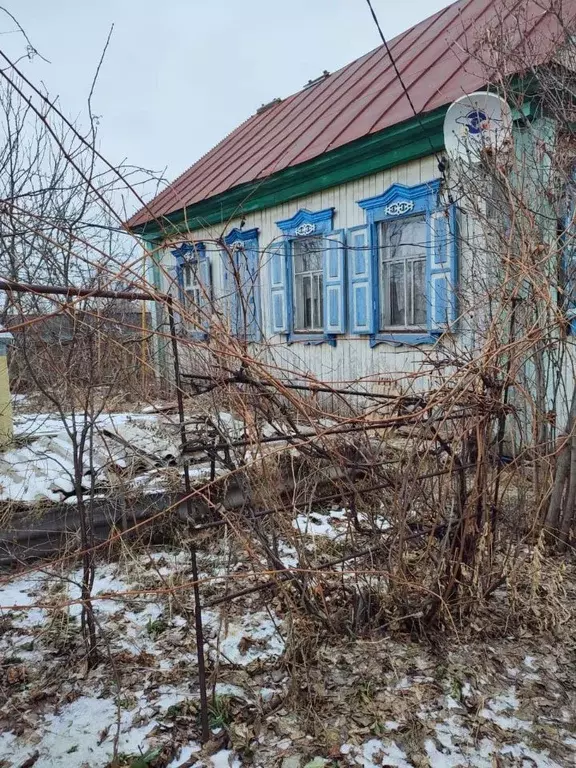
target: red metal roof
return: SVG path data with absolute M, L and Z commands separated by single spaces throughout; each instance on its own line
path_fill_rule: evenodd
M 135 226 L 207 199 L 244 183 L 264 178 L 276 172 L 308 161 L 328 151 L 411 118 L 413 113 L 384 46 L 380 46 L 321 81 L 318 85 L 302 90 L 247 120 L 193 165 L 129 221 L 129 226 Z M 506 28 L 506 38 L 529 39 L 533 55 L 533 62 L 550 51 L 551 41 L 561 31 L 553 15 L 544 10 L 553 0 L 508 0 L 503 7 L 501 0 L 459 0 L 393 39 L 389 46 L 416 109 L 420 113 L 429 112 L 481 87 L 485 81 L 480 63 L 468 53 L 484 27 L 493 25 L 501 31 Z M 576 16 L 576 0 L 563 0 L 566 9 Z

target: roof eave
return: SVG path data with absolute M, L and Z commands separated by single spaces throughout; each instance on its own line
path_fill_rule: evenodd
M 215 224 L 226 224 L 230 219 L 286 202 L 298 197 L 352 181 L 361 177 L 432 154 L 443 149 L 443 120 L 447 107 L 443 106 L 437 110 L 406 121 L 324 153 L 309 161 L 285 169 L 268 177 L 243 184 L 157 219 L 152 219 L 130 227 L 131 231 L 149 240 L 162 240 L 169 236 Z

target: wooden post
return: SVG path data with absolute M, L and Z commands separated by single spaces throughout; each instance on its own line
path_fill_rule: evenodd
M 6 331 L 0 330 L 0 448 L 11 442 L 13 435 L 13 418 L 8 369 L 7 350 L 8 346 L 12 340 L 12 334 Z

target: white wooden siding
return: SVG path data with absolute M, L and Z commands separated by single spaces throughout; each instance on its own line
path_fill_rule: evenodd
M 327 344 L 309 345 L 299 342 L 288 345 L 283 336 L 270 337 L 269 272 L 265 249 L 282 234 L 276 225 L 276 221 L 292 217 L 301 207 L 314 211 L 334 207 L 333 228 L 341 230 L 366 223 L 365 214 L 356 201 L 383 193 L 395 182 L 411 186 L 438 178 L 437 160 L 433 157 L 427 157 L 362 179 L 253 213 L 246 214 L 244 229 L 257 227 L 259 231 L 259 248 L 262 260 L 261 271 L 262 324 L 267 348 L 265 355 L 270 364 L 275 364 L 290 377 L 313 376 L 320 381 L 346 382 L 364 379 L 394 378 L 403 374 L 413 374 L 420 368 L 423 358 L 422 351 L 382 343 L 372 348 L 367 337 L 352 335 L 338 336 L 335 348 Z M 214 241 L 239 225 L 242 219 L 236 218 L 226 223 L 225 227 L 214 226 L 192 232 L 190 237 L 199 241 L 209 239 Z M 215 299 L 223 295 L 223 261 L 212 252 L 212 280 Z M 168 247 L 163 253 L 163 265 L 169 271 L 173 266 L 173 258 Z

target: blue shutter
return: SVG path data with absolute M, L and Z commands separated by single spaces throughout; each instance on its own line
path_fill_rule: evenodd
M 350 286 L 350 331 L 355 334 L 371 334 L 375 332 L 374 278 L 373 271 L 373 263 L 367 225 L 348 229 L 347 244 L 348 271 Z
M 287 278 L 286 259 L 286 252 L 288 245 L 287 241 L 282 240 L 273 244 L 268 250 L 270 255 L 269 264 L 270 286 L 270 304 L 271 330 L 273 334 L 284 333 L 288 332 Z
M 323 264 L 324 320 L 324 331 L 328 334 L 342 334 L 346 332 L 345 271 L 345 235 L 344 230 L 339 230 L 326 235 L 327 247 L 324 255 Z
M 175 265 L 166 269 L 169 286 L 168 287 L 168 293 L 173 295 L 177 294 L 178 301 L 182 304 L 184 300 L 183 273 L 183 262 L 178 259 Z
M 236 303 L 236 287 L 231 260 L 233 257 L 229 251 L 230 249 L 223 248 L 221 252 L 224 298 L 222 304 L 223 312 L 230 318 L 230 329 L 231 333 L 235 333 Z
M 245 332 L 247 341 L 258 341 L 260 337 L 260 303 L 259 280 L 259 262 L 258 241 L 254 239 L 244 241 L 244 252 L 238 252 L 238 262 L 243 300 L 242 305 L 245 309 L 246 318 L 242 317 L 242 332 Z
M 238 256 L 234 251 L 232 246 L 228 245 L 226 250 L 222 251 L 223 268 L 225 295 L 225 301 L 224 305 L 225 311 L 229 318 L 229 323 L 230 333 L 235 336 L 245 329 L 242 314 L 242 303 L 239 298 L 242 282 L 242 276 L 238 274 Z
M 178 305 L 183 308 L 184 306 L 183 268 L 183 263 L 182 259 L 176 258 L 176 265 L 166 268 L 168 284 L 168 294 L 177 299 L 178 303 L 174 308 L 174 318 L 177 325 L 181 322 L 181 315 L 178 309 Z
M 446 330 L 450 324 L 455 323 L 457 310 L 456 293 L 457 284 L 458 240 L 456 210 L 455 204 L 447 208 L 435 211 L 430 215 L 429 226 L 430 239 L 428 253 L 428 330 L 432 333 L 438 333 Z
M 241 336 L 249 341 L 257 341 L 261 338 L 260 309 L 260 284 L 258 238 L 253 238 L 241 241 L 243 250 L 234 249 L 234 244 L 229 244 L 228 251 L 222 250 L 222 257 L 224 268 L 224 283 L 227 300 L 226 307 L 230 317 L 230 328 L 232 335 Z
M 205 249 L 200 249 L 198 257 L 198 277 L 202 288 L 201 295 L 202 327 L 207 330 L 209 326 L 210 316 L 212 312 L 212 286 L 211 263 Z

